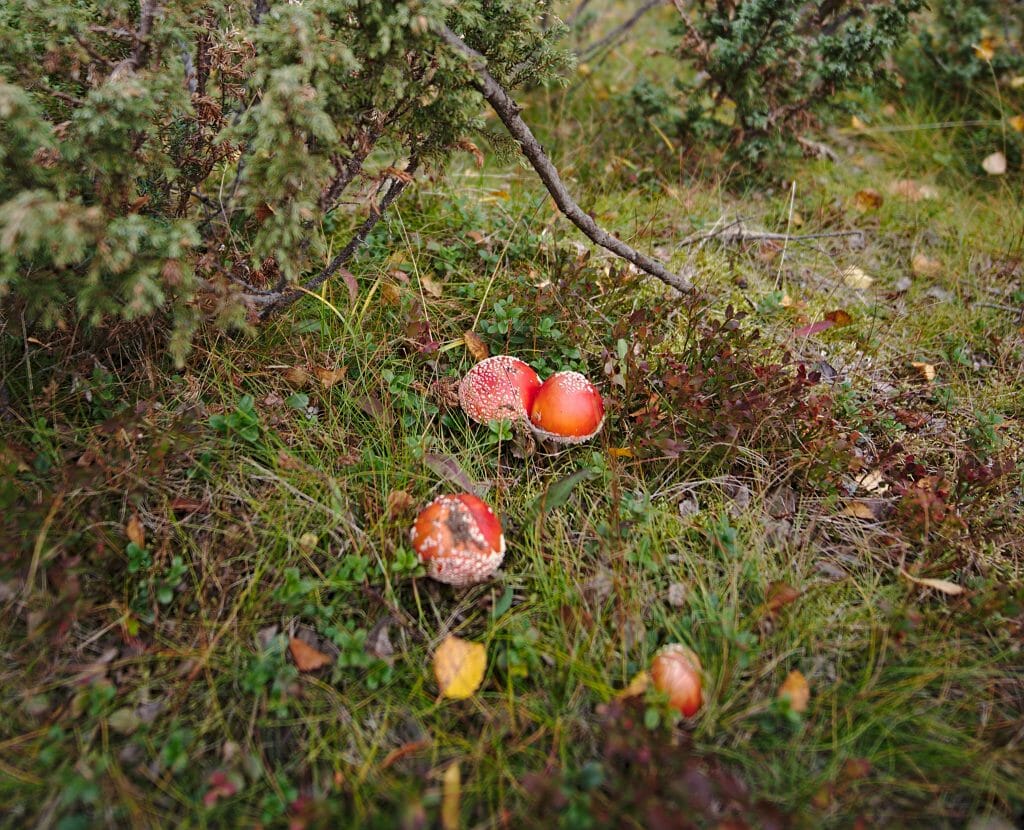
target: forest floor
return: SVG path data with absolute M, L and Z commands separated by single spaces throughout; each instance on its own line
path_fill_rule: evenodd
M 3 332 L 3 505 L 10 534 L 0 562 L 12 575 L 0 584 L 0 824 L 23 827 L 151 826 L 456 827 L 677 827 L 680 804 L 697 824 L 743 819 L 752 827 L 962 826 L 973 817 L 1024 811 L 1024 456 L 1024 283 L 1021 247 L 1024 210 L 1012 182 L 956 160 L 963 127 L 924 128 L 937 118 L 919 108 L 880 103 L 821 136 L 838 159 L 796 159 L 750 181 L 614 106 L 648 66 L 641 50 L 584 69 L 566 91 L 535 91 L 526 110 L 582 205 L 636 247 L 697 270 L 698 297 L 681 297 L 593 248 L 563 219 L 531 173 L 490 153 L 419 182 L 381 226 L 354 267 L 353 293 L 340 281 L 251 336 L 208 335 L 180 372 L 167 366 L 147 335 L 113 341 L 94 357 L 78 348 L 78 333 L 30 336 L 8 321 Z M 474 426 L 451 402 L 451 386 L 473 363 L 464 332 L 547 372 L 578 368 L 600 383 L 610 416 L 597 440 L 559 453 L 529 446 L 506 425 Z M 407 538 L 415 510 L 442 491 L 482 491 L 504 521 L 509 549 L 497 580 L 462 592 L 424 580 Z M 618 696 L 666 642 L 689 644 L 705 667 L 705 706 L 681 722 L 658 695 Z M 430 656 L 449 632 L 486 645 L 488 665 L 482 688 L 467 701 L 439 700 Z M 317 671 L 300 671 L 288 644 L 300 638 L 331 660 Z

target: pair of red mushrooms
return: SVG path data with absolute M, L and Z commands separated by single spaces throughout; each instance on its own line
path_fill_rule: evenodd
M 481 424 L 504 419 L 525 423 L 541 439 L 562 444 L 577 444 L 595 436 L 604 424 L 604 404 L 598 389 L 583 375 L 572 371 L 559 371 L 543 382 L 530 365 L 509 355 L 497 355 L 477 363 L 462 380 L 459 389 L 460 404 L 469 417 Z M 412 545 L 430 578 L 459 587 L 486 581 L 500 567 L 506 548 L 502 525 L 486 502 L 469 493 L 441 495 L 420 512 L 411 531 Z M 651 678 L 656 688 L 668 694 L 670 704 L 686 716 L 694 715 L 702 704 L 700 660 L 686 647 L 674 643 L 660 650 L 651 664 Z

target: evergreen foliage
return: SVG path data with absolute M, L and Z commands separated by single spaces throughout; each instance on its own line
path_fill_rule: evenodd
M 679 126 L 687 137 L 728 146 L 735 155 L 752 161 L 806 127 L 822 109 L 839 104 L 842 93 L 880 81 L 887 61 L 908 33 L 912 15 L 923 6 L 922 0 L 826 0 L 817 3 L 804 0 L 694 0 L 675 4 L 680 8 L 680 56 L 687 68 L 675 82 L 686 98 Z M 649 99 L 650 88 L 639 91 Z
M 465 60 L 444 46 L 433 32 L 446 23 L 487 58 L 491 73 L 509 87 L 550 76 L 566 59 L 554 46 L 560 31 L 540 29 L 541 0 L 331 0 L 275 1 L 202 0 L 9 0 L 0 7 L 0 297 L 42 325 L 62 325 L 70 308 L 92 325 L 167 311 L 173 321 L 171 349 L 180 361 L 203 314 L 216 316 L 222 325 L 244 325 L 248 308 L 239 298 L 296 284 L 323 265 L 326 242 L 355 202 L 360 210 L 386 182 L 408 178 L 403 166 L 438 164 L 457 149 L 474 149 L 465 136 L 481 126 L 481 103 Z

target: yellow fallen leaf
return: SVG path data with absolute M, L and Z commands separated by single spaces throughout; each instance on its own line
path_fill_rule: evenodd
M 856 130 L 862 130 L 866 129 L 866 124 L 857 116 L 855 115 L 851 117 L 851 127 Z
M 442 285 L 428 275 L 424 274 L 420 276 L 420 283 L 424 291 L 429 295 L 435 298 L 441 298 L 443 291 Z
M 129 540 L 140 548 L 145 547 L 145 530 L 141 521 L 137 515 L 133 514 L 129 519 L 125 527 L 125 532 Z
M 616 699 L 622 699 L 641 696 L 645 693 L 650 684 L 650 675 L 645 671 L 640 671 L 635 675 L 627 686 L 616 694 Z
M 984 171 L 990 175 L 997 176 L 1005 174 L 1007 169 L 1007 161 L 1005 155 L 1001 152 L 997 151 L 986 157 L 982 162 L 982 167 Z
M 445 770 L 442 777 L 442 791 L 441 822 L 442 830 L 458 830 L 461 824 L 460 810 L 461 802 L 461 772 L 459 762 L 456 761 L 450 764 Z
M 860 289 L 868 289 L 875 280 L 860 268 L 856 266 L 852 266 L 845 269 L 842 273 L 844 283 L 851 288 Z
M 810 695 L 809 685 L 804 675 L 798 670 L 792 670 L 778 689 L 778 695 L 779 699 L 788 699 L 792 710 L 799 713 L 807 711 Z
M 471 642 L 453 635 L 448 635 L 439 646 L 434 655 L 434 672 L 442 696 L 452 699 L 464 699 L 470 697 L 479 687 L 483 679 L 486 666 L 486 650 L 483 644 Z
M 883 197 L 878 191 L 872 188 L 865 188 L 857 192 L 854 196 L 854 205 L 860 212 L 866 212 L 878 209 L 883 203 Z
M 943 266 L 940 261 L 923 253 L 918 253 L 913 258 L 911 264 L 911 270 L 915 275 L 925 277 L 935 277 L 941 274 L 943 270 Z
M 632 449 L 627 447 L 610 447 L 608 450 L 609 455 L 613 457 L 621 457 L 630 458 L 634 457 L 634 453 Z
M 910 365 L 917 370 L 924 380 L 930 382 L 934 380 L 936 376 L 936 369 L 934 365 L 924 362 L 913 361 Z
M 980 42 L 974 45 L 974 50 L 976 57 L 986 62 L 992 61 L 996 53 L 996 42 L 994 38 L 988 37 L 984 37 Z
M 1024 76 L 1014 76 L 1010 81 L 1010 87 L 1013 89 L 1019 89 L 1024 87 Z
M 312 672 L 332 663 L 332 658 L 298 638 L 292 637 L 289 642 L 289 650 L 296 667 L 301 672 Z
M 939 579 L 914 577 L 901 568 L 900 574 L 912 582 L 919 585 L 937 590 L 945 594 L 953 596 L 961 594 L 966 590 L 963 587 L 947 580 Z
M 1012 129 L 1019 132 L 1024 132 L 1024 115 L 1017 115 L 1010 118 L 1008 122 Z
M 474 331 L 468 330 L 463 334 L 463 339 L 467 349 L 474 359 L 481 361 L 485 359 L 490 355 L 486 344 L 482 338 Z
M 855 518 L 867 520 L 875 520 L 876 518 L 874 511 L 871 505 L 864 501 L 856 500 L 849 503 L 844 509 L 842 513 L 844 515 L 851 516 Z

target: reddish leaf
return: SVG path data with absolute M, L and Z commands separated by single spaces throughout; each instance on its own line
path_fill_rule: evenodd
M 330 657 L 296 637 L 292 637 L 289 643 L 289 650 L 297 668 L 301 672 L 313 672 L 328 665 L 333 661 Z

